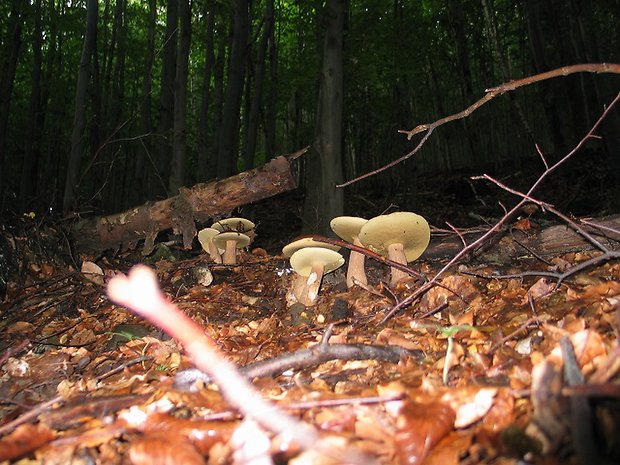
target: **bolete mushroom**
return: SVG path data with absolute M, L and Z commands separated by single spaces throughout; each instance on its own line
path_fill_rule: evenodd
M 359 239 L 363 245 L 375 252 L 388 257 L 392 261 L 405 265 L 419 257 L 427 247 L 430 241 L 430 228 L 426 220 L 421 216 L 411 212 L 397 212 L 386 215 L 381 215 L 371 219 L 360 229 Z M 398 269 L 392 267 L 390 285 L 394 286 L 409 275 Z
M 331 272 L 335 270 L 344 264 L 344 259 L 341 254 L 333 250 L 321 247 L 305 247 L 294 252 L 290 257 L 290 262 L 291 266 L 296 273 L 305 278 L 305 285 L 294 290 L 295 296 L 299 302 L 307 306 L 313 305 L 316 301 L 324 274 Z
M 236 250 L 247 246 L 250 242 L 250 237 L 240 232 L 223 232 L 213 237 L 214 244 L 219 248 L 223 248 L 224 252 L 222 258 L 223 264 L 236 264 Z
M 361 227 L 369 221 L 362 217 L 341 216 L 331 219 L 330 226 L 332 231 L 344 240 L 358 246 L 363 246 L 358 237 Z M 349 262 L 347 270 L 346 279 L 347 287 L 351 288 L 356 282 L 366 286 L 367 280 L 364 268 L 365 260 L 365 255 L 354 250 L 351 250 L 349 257 Z
M 282 252 L 285 257 L 291 257 L 292 254 L 298 250 L 308 247 L 317 247 L 324 248 L 336 251 L 340 249 L 341 247 L 331 244 L 315 240 L 311 238 L 301 238 L 290 243 L 283 247 Z
M 218 230 L 213 228 L 204 228 L 198 232 L 198 239 L 203 249 L 208 253 L 212 260 L 216 263 L 222 263 L 222 257 L 218 247 L 213 243 L 213 238 L 221 233 Z
M 297 251 L 307 247 L 317 247 L 335 251 L 339 250 L 341 248 L 335 245 L 315 240 L 311 238 L 301 238 L 290 243 L 283 247 L 282 252 L 285 257 L 289 258 Z M 297 274 L 294 280 L 292 288 L 292 293 L 298 301 L 297 296 L 301 294 L 306 284 L 306 279 L 304 276 Z
M 236 217 L 232 217 L 216 221 L 211 227 L 221 232 L 236 232 L 245 233 L 254 229 L 256 225 L 251 221 L 244 218 Z

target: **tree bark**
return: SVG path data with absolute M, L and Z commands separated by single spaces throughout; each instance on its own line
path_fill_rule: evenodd
M 88 87 L 90 76 L 91 59 L 96 50 L 96 42 L 98 11 L 98 0 L 87 0 L 87 16 L 86 31 L 78 73 L 73 126 L 71 138 L 71 150 L 67 168 L 67 172 L 63 202 L 63 211 L 66 212 L 73 208 L 76 197 L 76 192 L 81 158 L 84 146 L 84 134 L 86 127 L 86 109 L 88 98 Z
M 171 172 L 168 191 L 172 193 L 176 193 L 180 187 L 184 185 L 186 154 L 187 149 L 186 142 L 187 85 L 188 81 L 188 69 L 191 40 L 191 0 L 179 0 L 179 14 L 181 30 L 177 60 L 174 102 L 174 119 L 173 148 Z
M 29 133 L 25 143 L 25 150 L 20 179 L 20 193 L 19 198 L 21 211 L 25 211 L 29 206 L 29 202 L 34 192 L 34 187 L 36 184 L 37 166 L 38 158 L 40 154 L 41 125 L 42 121 L 41 114 L 41 87 L 42 65 L 42 8 L 41 4 L 42 0 L 35 0 L 34 7 L 34 28 L 32 35 L 33 65 L 31 75 L 31 86 L 29 114 Z
M 155 189 L 153 195 L 167 195 L 167 191 L 170 168 L 171 140 L 173 125 L 174 99 L 174 87 L 176 71 L 176 64 L 178 13 L 178 0 L 167 0 L 166 31 L 163 54 L 161 90 L 159 112 L 158 134 L 161 138 L 158 147 L 157 171 L 153 173 L 153 185 Z
M 148 20 L 148 32 L 146 58 L 142 88 L 142 100 L 140 110 L 140 126 L 142 133 L 144 150 L 139 151 L 136 157 L 136 162 L 134 168 L 134 175 L 135 189 L 133 192 L 133 204 L 136 204 L 147 196 L 148 188 L 149 177 L 145 174 L 153 168 L 151 164 L 147 170 L 146 158 L 153 162 L 151 149 L 153 145 L 149 136 L 152 130 L 152 116 L 151 111 L 153 75 L 153 67 L 155 56 L 155 30 L 157 17 L 156 0 L 148 0 L 149 9 Z
M 209 150 L 209 112 L 211 101 L 211 80 L 214 69 L 215 62 L 214 39 L 214 33 L 215 13 L 213 5 L 210 5 L 204 13 L 206 22 L 205 27 L 206 32 L 205 49 L 206 58 L 203 73 L 201 103 L 199 121 L 199 137 L 197 150 L 198 162 L 198 173 L 196 181 L 204 182 L 208 178 L 209 162 L 210 155 Z
M 267 53 L 268 40 L 272 33 L 274 16 L 274 0 L 267 0 L 263 24 L 264 29 L 259 43 L 254 72 L 254 86 L 251 101 L 248 124 L 245 136 L 245 142 L 243 150 L 244 169 L 251 169 L 254 165 L 254 160 L 256 149 L 259 121 L 259 116 L 261 107 L 265 69 L 265 61 Z M 272 118 L 276 115 L 270 115 Z
M 8 22 L 7 35 L 4 50 L 0 51 L 1 66 L 0 71 L 0 194 L 2 194 L 4 187 L 4 164 L 9 116 L 12 95 L 19 53 L 21 46 L 21 34 L 23 19 L 22 0 L 13 0 L 11 6 L 11 10 Z
M 278 92 L 278 48 L 276 44 L 275 33 L 274 34 L 275 27 L 272 25 L 269 41 L 269 92 L 265 111 L 263 114 L 267 159 L 269 159 L 278 152 L 278 146 L 276 138 L 277 104 Z M 275 25 L 275 16 L 272 21 Z
M 221 127 L 219 132 L 217 174 L 218 179 L 228 177 L 236 171 L 238 130 L 239 126 L 239 119 L 243 89 L 245 57 L 247 47 L 249 26 L 248 21 L 248 0 L 234 0 L 234 19 L 233 38 L 228 75 Z
M 247 171 L 226 179 L 205 184 L 198 184 L 191 188 L 181 188 L 178 196 L 140 206 L 119 214 L 83 220 L 75 224 L 70 233 L 78 250 L 88 252 L 99 252 L 109 248 L 130 247 L 138 240 L 145 239 L 143 251 L 145 255 L 152 251 L 155 238 L 158 232 L 172 227 L 175 232 L 183 235 L 184 247 L 190 248 L 196 232 L 195 221 L 204 222 L 210 218 L 227 214 L 239 207 L 293 189 L 298 185 L 291 171 L 290 161 L 302 155 L 305 149 L 287 157 L 281 155 L 262 167 Z
M 304 230 L 327 234 L 330 230 L 329 224 L 332 218 L 343 214 L 343 190 L 335 188 L 342 180 L 342 157 L 343 137 L 342 133 L 343 117 L 343 39 L 345 0 L 328 0 L 326 10 L 326 22 L 327 28 L 324 40 L 323 53 L 323 62 L 315 127 L 315 139 L 311 161 L 309 165 L 303 218 Z

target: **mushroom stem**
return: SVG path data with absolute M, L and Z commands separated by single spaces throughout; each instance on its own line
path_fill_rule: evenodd
M 403 244 L 399 243 L 393 243 L 388 246 L 388 258 L 395 262 L 407 266 L 407 259 L 404 250 Z M 391 267 L 391 273 L 390 286 L 394 286 L 409 276 L 409 274 L 396 268 Z
M 222 257 L 223 261 L 223 264 L 236 264 L 236 248 L 237 241 L 233 240 L 227 240 L 224 253 Z
M 367 279 L 364 268 L 365 260 L 365 255 L 352 249 L 349 258 L 349 263 L 347 271 L 346 280 L 347 288 L 351 288 L 355 283 L 359 283 L 363 285 L 367 285 Z M 359 239 L 356 236 L 354 240 L 354 245 L 363 246 Z
M 309 275 L 306 277 L 304 286 L 297 300 L 304 305 L 309 306 L 314 305 L 318 295 L 324 271 L 324 264 L 314 264 Z
M 222 262 L 222 257 L 218 249 L 218 248 L 213 241 L 211 237 L 208 240 L 208 253 L 212 260 L 216 263 L 221 264 Z

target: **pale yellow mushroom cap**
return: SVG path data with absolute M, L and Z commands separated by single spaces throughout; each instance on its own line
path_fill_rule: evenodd
M 282 252 L 285 257 L 291 257 L 293 253 L 301 249 L 308 247 L 315 247 L 328 249 L 334 251 L 338 251 L 341 247 L 334 245 L 314 240 L 310 238 L 303 238 L 292 242 L 283 247 Z
M 415 260 L 426 250 L 430 241 L 430 228 L 427 221 L 421 216 L 411 212 L 397 212 L 386 215 L 381 215 L 371 219 L 362 227 L 359 234 L 359 238 L 362 244 L 371 250 L 384 256 L 388 256 L 388 247 L 393 244 L 402 244 L 405 256 L 408 262 Z
M 345 261 L 341 254 L 333 250 L 321 247 L 305 247 L 294 252 L 290 257 L 290 262 L 291 266 L 296 273 L 302 276 L 308 276 L 311 272 L 313 266 L 320 265 L 324 267 L 323 274 L 330 273 L 343 265 Z
M 237 232 L 223 232 L 213 237 L 213 242 L 220 248 L 225 248 L 228 241 L 236 241 L 236 248 L 241 248 L 245 247 L 250 244 L 250 239 L 247 235 Z
M 220 231 L 213 228 L 204 228 L 198 232 L 198 239 L 204 251 L 208 251 L 208 241 L 214 237 L 220 234 Z
M 342 216 L 331 219 L 330 226 L 334 233 L 344 240 L 351 243 L 357 238 L 362 227 L 369 221 L 364 218 L 348 216 Z
M 255 224 L 251 221 L 244 218 L 236 217 L 232 217 L 230 218 L 226 218 L 214 223 L 211 227 L 221 232 L 239 232 L 244 233 L 252 230 L 255 228 Z

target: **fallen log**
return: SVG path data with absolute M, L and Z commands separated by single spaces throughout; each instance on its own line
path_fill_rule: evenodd
M 510 263 L 513 259 L 531 254 L 546 258 L 577 251 L 585 251 L 595 249 L 594 245 L 573 229 L 566 225 L 561 224 L 540 228 L 533 228 L 527 231 L 505 228 L 494 235 L 475 252 L 476 259 L 481 262 L 500 263 Z M 599 228 L 584 224 L 580 225 L 583 229 L 594 237 L 611 250 L 620 248 L 620 215 L 615 215 L 602 218 L 591 219 L 591 222 L 599 226 Z M 463 245 L 460 237 L 456 235 L 433 240 L 421 258 L 432 259 L 443 259 L 452 257 L 462 249 Z M 469 244 L 482 235 L 484 231 L 478 231 L 474 233 L 464 232 L 463 236 Z
M 182 234 L 184 247 L 189 249 L 196 234 L 195 222 L 204 222 L 213 217 L 228 215 L 236 208 L 297 188 L 297 181 L 291 170 L 290 161 L 304 154 L 307 148 L 290 155 L 277 157 L 261 167 L 247 171 L 225 179 L 203 184 L 198 184 L 190 188 L 181 187 L 179 195 L 157 202 L 144 204 L 124 212 L 103 217 L 89 218 L 78 221 L 71 228 L 69 233 L 77 250 L 81 252 L 99 252 L 113 248 L 134 248 L 138 240 L 144 239 L 143 254 L 148 255 L 153 249 L 156 236 L 161 231 L 172 228 L 175 234 Z

